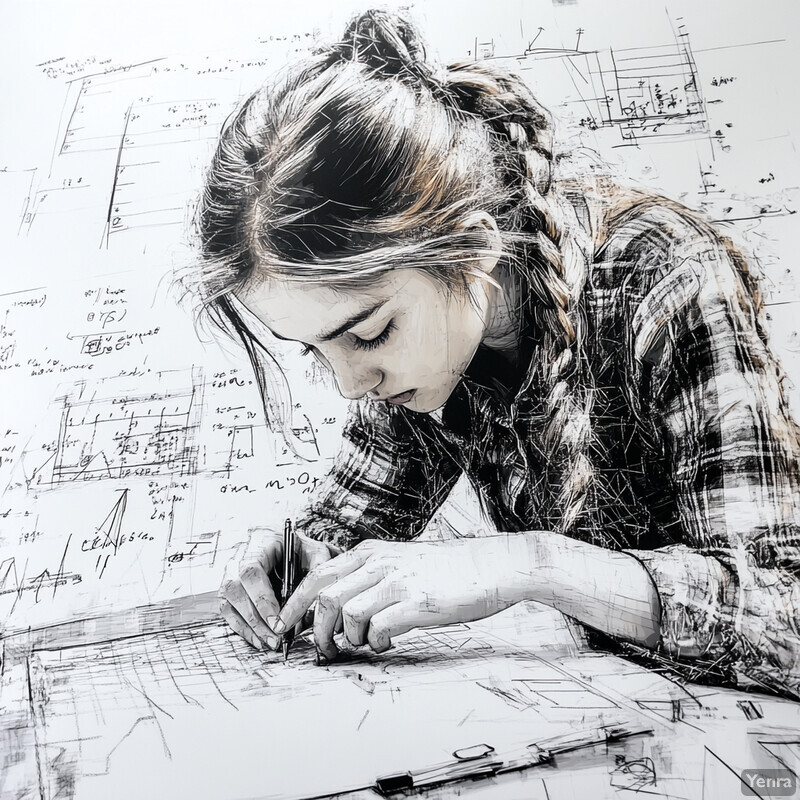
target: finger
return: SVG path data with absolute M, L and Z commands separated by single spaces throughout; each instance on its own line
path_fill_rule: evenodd
M 305 574 L 315 567 L 332 559 L 330 548 L 324 542 L 320 542 L 298 533 L 296 541 L 296 557 L 301 574 Z M 313 605 L 304 615 L 301 621 L 294 626 L 295 637 L 313 626 Z M 278 588 L 274 588 L 278 578 L 273 583 L 273 594 L 277 597 L 282 597 L 282 582 L 278 583 Z M 274 631 L 274 625 L 277 621 L 277 615 L 267 619 L 268 624 Z
M 368 630 L 367 637 L 370 647 L 377 653 L 383 652 L 391 647 L 393 638 L 411 630 L 415 628 L 446 623 L 438 613 L 427 610 L 418 602 L 405 600 L 390 606 L 372 616 Z
M 334 632 L 340 620 L 344 623 L 342 611 L 345 605 L 363 592 L 372 588 L 383 579 L 384 574 L 379 571 L 362 567 L 345 576 L 319 592 L 314 620 L 314 636 L 317 648 L 321 654 L 330 660 L 337 655 L 338 650 L 333 640 Z
M 314 567 L 306 576 L 281 610 L 274 631 L 280 635 L 287 629 L 300 621 L 305 613 L 316 599 L 320 591 L 329 585 L 356 570 L 370 557 L 371 551 L 365 548 L 356 548 Z
M 264 650 L 265 644 L 258 639 L 252 630 L 245 622 L 232 605 L 226 599 L 220 599 L 219 610 L 222 617 L 232 630 L 247 641 L 254 648 L 260 650 Z
M 256 561 L 244 562 L 240 565 L 239 578 L 243 587 L 254 607 L 259 618 L 264 621 L 268 631 L 272 633 L 269 623 L 270 619 L 276 617 L 280 609 L 280 605 L 276 597 L 268 575 L 261 562 Z
M 235 608 L 239 615 L 252 630 L 258 638 L 273 649 L 277 649 L 279 643 L 273 632 L 259 614 L 237 576 L 233 578 L 229 573 L 223 583 L 221 594 L 222 598 L 227 601 Z
M 299 559 L 301 569 L 306 572 L 323 563 L 332 559 L 331 551 L 326 543 L 312 539 L 307 536 L 298 533 L 296 538 L 297 552 Z
M 313 627 L 314 615 L 315 612 L 313 607 L 304 614 L 304 615 L 301 621 L 294 626 L 295 636 L 299 635 L 303 632 Z
M 268 575 L 281 563 L 283 551 L 283 535 L 272 529 L 250 529 L 250 536 L 246 547 L 241 559 L 241 563 L 248 563 L 255 562 L 260 564 Z
M 368 631 L 373 617 L 380 612 L 401 601 L 400 593 L 398 585 L 391 581 L 383 579 L 344 602 L 341 611 L 341 616 L 345 637 L 353 646 L 359 646 L 367 643 Z

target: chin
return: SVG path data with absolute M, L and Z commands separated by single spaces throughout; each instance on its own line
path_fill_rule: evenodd
M 428 413 L 434 409 L 434 407 L 429 407 L 430 404 L 420 400 L 415 397 L 412 401 L 404 405 L 405 408 L 416 413 Z
M 422 392 L 418 390 L 416 394 L 409 403 L 405 404 L 405 407 L 412 411 L 419 413 L 430 413 L 439 409 L 446 403 L 455 387 L 455 386 L 443 388 L 438 390 L 429 390 Z

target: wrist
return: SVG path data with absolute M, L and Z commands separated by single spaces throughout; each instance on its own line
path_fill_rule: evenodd
M 565 579 L 570 579 L 564 564 L 563 549 L 558 546 L 569 538 L 549 531 L 530 531 L 523 534 L 524 556 L 527 575 L 525 599 L 553 605 L 556 596 L 563 588 Z
M 541 566 L 542 551 L 550 545 L 543 539 L 549 534 L 538 531 L 519 533 L 505 533 L 487 537 L 483 540 L 489 543 L 495 553 L 499 556 L 495 579 L 497 587 L 501 590 L 507 605 L 528 600 L 541 600 L 544 588 L 549 582 L 543 573 Z
M 650 575 L 636 558 L 626 553 L 615 551 L 552 532 L 537 531 L 527 534 L 527 563 L 531 565 L 529 581 L 525 598 L 546 604 L 605 633 L 648 645 L 657 637 L 660 606 Z

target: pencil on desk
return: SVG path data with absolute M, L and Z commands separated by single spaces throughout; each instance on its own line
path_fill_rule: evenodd
M 622 724 L 614 726 L 602 726 L 596 729 L 576 730 L 537 741 L 510 747 L 504 752 L 498 753 L 491 745 L 481 744 L 455 751 L 452 761 L 437 764 L 430 767 L 384 776 L 377 779 L 373 787 L 380 795 L 387 796 L 452 783 L 461 780 L 492 776 L 553 763 L 556 756 L 590 747 L 618 742 L 633 736 L 653 735 L 652 727 Z

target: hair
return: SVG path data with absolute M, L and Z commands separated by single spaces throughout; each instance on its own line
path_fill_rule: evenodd
M 251 95 L 224 124 L 196 216 L 203 260 L 194 287 L 211 319 L 243 342 L 253 366 L 270 426 L 286 420 L 287 402 L 273 376 L 276 361 L 245 323 L 235 304 L 235 293 L 253 280 L 271 275 L 288 280 L 328 282 L 340 289 L 363 287 L 388 270 L 411 266 L 439 279 L 445 291 L 465 291 L 468 274 L 486 276 L 474 267 L 476 260 L 491 254 L 502 258 L 527 281 L 538 350 L 534 376 L 543 397 L 542 466 L 547 484 L 559 487 L 547 516 L 566 532 L 582 512 L 593 472 L 588 456 L 593 390 L 583 345 L 586 323 L 580 302 L 594 242 L 568 199 L 568 183 L 557 180 L 552 118 L 521 79 L 486 62 L 461 62 L 442 67 L 428 57 L 416 28 L 403 17 L 373 9 L 353 18 L 338 42 L 293 65 Z M 490 250 L 485 231 L 464 224 L 475 210 L 487 211 L 498 221 L 502 252 Z

